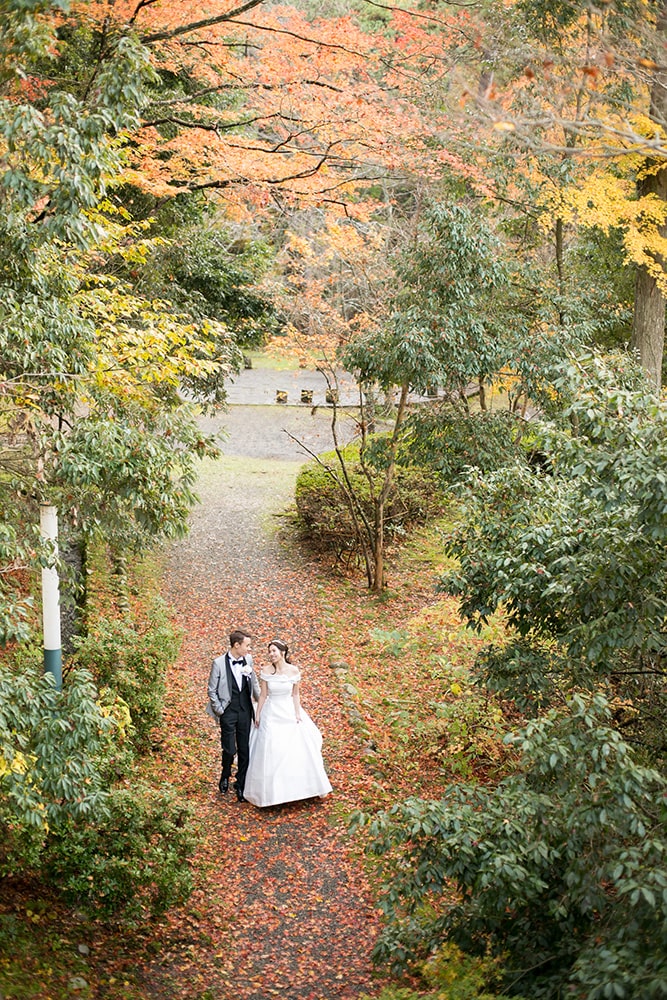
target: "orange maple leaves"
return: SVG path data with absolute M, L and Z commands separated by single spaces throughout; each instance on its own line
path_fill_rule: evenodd
M 255 205 L 295 198 L 349 204 L 357 200 L 360 188 L 393 171 L 429 173 L 434 168 L 427 141 L 438 124 L 432 111 L 415 102 L 407 64 L 435 58 L 439 38 L 401 12 L 395 12 L 391 32 L 368 34 L 351 16 L 310 21 L 290 6 L 265 7 L 256 0 L 220 11 L 208 6 L 197 7 L 195 21 L 191 2 L 138 3 L 119 0 L 111 6 L 96 1 L 74 5 L 71 18 L 89 20 L 101 37 L 132 30 L 153 50 L 153 63 L 161 82 L 154 88 L 151 104 L 142 109 L 143 124 L 132 140 L 126 179 L 159 198 L 195 188 L 222 191 L 226 202 Z

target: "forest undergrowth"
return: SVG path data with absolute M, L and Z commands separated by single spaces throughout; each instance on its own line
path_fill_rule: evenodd
M 451 780 L 495 780 L 507 764 L 502 738 L 507 725 L 499 704 L 473 687 L 468 671 L 478 645 L 503 629 L 500 621 L 491 625 L 486 636 L 475 636 L 461 625 L 453 598 L 436 592 L 439 574 L 446 569 L 440 541 L 445 522 L 420 529 L 391 561 L 387 591 L 380 597 L 371 596 L 356 576 L 333 574 L 328 567 L 296 554 L 291 537 L 254 554 L 251 580 L 233 575 L 231 568 L 189 576 L 183 565 L 191 542 L 182 543 L 176 567 L 166 565 L 164 586 L 154 559 L 133 569 L 131 591 L 135 619 L 145 617 L 157 586 L 171 602 L 173 623 L 182 636 L 181 654 L 169 672 L 164 729 L 154 733 L 151 751 L 141 764 L 141 776 L 153 784 L 170 783 L 192 807 L 199 846 L 193 862 L 195 889 L 187 904 L 170 910 L 164 920 L 112 926 L 68 908 L 38 885 L 17 885 L 15 900 L 3 906 L 3 934 L 12 951 L 0 968 L 0 994 L 7 1000 L 61 1000 L 74 995 L 87 1000 L 213 1000 L 233 995 L 244 1000 L 280 995 L 307 1000 L 346 1000 L 378 995 L 387 981 L 373 969 L 370 954 L 380 926 L 372 873 L 359 844 L 348 832 L 348 816 L 355 810 L 374 811 L 410 795 L 433 797 Z M 209 659 L 224 646 L 224 622 L 254 622 L 258 662 L 263 660 L 263 641 L 275 633 L 293 636 L 305 672 L 304 703 L 323 732 L 325 759 L 335 793 L 323 802 L 297 803 L 262 811 L 224 799 L 217 791 L 219 736 L 202 710 Z M 113 592 L 99 588 L 99 606 L 114 602 Z

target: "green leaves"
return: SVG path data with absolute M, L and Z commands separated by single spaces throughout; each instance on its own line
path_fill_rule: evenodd
M 266 289 L 262 288 L 261 282 L 272 262 L 273 254 L 268 244 L 261 240 L 243 239 L 227 228 L 199 226 L 179 231 L 177 241 L 153 253 L 141 275 L 139 287 L 142 294 L 167 298 L 196 319 L 208 318 L 220 323 L 237 344 L 247 347 L 260 345 L 278 325 L 273 304 Z
M 445 937 L 469 953 L 504 956 L 506 985 L 528 997 L 552 996 L 577 986 L 589 997 L 603 997 L 609 989 L 624 997 L 635 997 L 638 981 L 646 984 L 645 996 L 658 995 L 667 978 L 667 906 L 664 823 L 667 807 L 667 785 L 656 772 L 638 766 L 618 734 L 608 726 L 609 706 L 602 697 L 575 697 L 564 714 L 551 712 L 508 739 L 522 752 L 520 771 L 495 788 L 452 786 L 438 803 L 409 800 L 366 822 L 371 839 L 369 851 L 382 859 L 386 891 L 382 901 L 387 924 L 377 948 L 377 957 L 399 967 L 438 948 Z M 600 958 L 601 948 L 614 957 L 610 964 Z
M 168 619 L 166 609 L 161 601 L 155 600 L 150 609 L 151 625 L 140 631 L 126 621 L 100 619 L 90 626 L 86 637 L 75 640 L 77 668 L 82 667 L 92 673 L 101 689 L 113 691 L 129 713 L 132 741 L 137 747 L 146 748 L 149 744 L 151 734 L 161 721 L 164 702 L 166 665 L 175 661 L 178 650 L 179 639 Z
M 542 431 L 540 444 L 553 474 L 538 477 L 522 467 L 505 469 L 474 480 L 467 495 L 469 516 L 448 541 L 448 552 L 458 557 L 460 566 L 441 586 L 462 595 L 461 609 L 472 625 L 480 625 L 501 605 L 517 633 L 504 654 L 497 649 L 482 661 L 483 675 L 494 688 L 535 698 L 547 697 L 550 684 L 595 685 L 601 678 L 612 679 L 618 693 L 632 698 L 640 713 L 634 724 L 647 744 L 663 745 L 658 728 L 643 728 L 662 698 L 660 679 L 665 646 L 667 563 L 667 483 L 665 478 L 667 410 L 647 392 L 619 386 L 617 377 L 588 363 L 569 387 L 565 426 L 553 424 Z
M 434 204 L 426 215 L 414 245 L 405 251 L 397 267 L 402 284 L 395 296 L 389 323 L 379 336 L 375 333 L 352 343 L 343 356 L 346 366 L 360 373 L 360 381 L 377 381 L 384 389 L 407 382 L 415 390 L 424 392 L 432 382 L 460 392 L 472 381 L 494 374 L 506 359 L 508 334 L 515 325 L 513 316 L 506 312 L 501 291 L 509 285 L 509 270 L 503 258 L 501 245 L 484 223 L 464 205 Z
M 97 822 L 61 830 L 50 846 L 47 861 L 50 877 L 73 903 L 88 903 L 102 919 L 135 921 L 163 915 L 169 907 L 187 898 L 192 890 L 192 877 L 187 862 L 194 851 L 195 843 L 190 810 L 167 785 L 157 789 L 137 781 L 132 789 L 116 788 L 110 792 L 105 813 Z
M 96 702 L 97 693 L 88 674 L 81 670 L 69 681 L 63 694 L 56 691 L 50 676 L 15 675 L 5 671 L 0 674 L 0 840 L 0 873 L 5 874 L 21 870 L 36 863 L 48 832 L 73 819 L 79 819 L 104 810 L 106 798 L 102 773 L 106 737 L 114 725 L 112 717 L 104 714 Z
M 0 502 L 15 538 L 28 533 L 36 504 L 44 496 L 61 508 L 61 526 L 113 536 L 118 545 L 144 546 L 155 536 L 183 533 L 192 503 L 195 459 L 216 453 L 213 442 L 198 431 L 193 412 L 182 405 L 181 391 L 224 399 L 223 380 L 237 356 L 227 329 L 213 320 L 194 321 L 167 301 L 140 296 L 115 273 L 119 260 L 124 268 L 144 265 L 150 251 L 141 225 L 119 225 L 114 204 L 100 199 L 120 173 L 127 130 L 136 127 L 146 85 L 152 78 L 147 52 L 133 37 L 106 34 L 90 43 L 85 87 L 68 89 L 57 81 L 72 78 L 65 64 L 54 70 L 51 53 L 67 51 L 56 44 L 57 18 L 42 17 L 63 5 L 5 0 L 0 35 L 0 140 L 6 152 L 0 171 L 0 380 L 4 389 L 0 402 L 0 424 L 4 437 L 0 460 Z M 0 564 L 0 638 L 26 638 L 26 603 L 14 600 L 10 586 L 12 559 Z M 34 552 L 20 568 L 35 566 Z M 16 76 L 7 68 L 18 57 Z
M 0 134 L 7 145 L 7 155 L 0 179 L 0 200 L 4 202 L 7 229 L 20 229 L 30 221 L 30 240 L 61 239 L 84 246 L 96 232 L 85 212 L 95 206 L 104 191 L 106 182 L 120 168 L 122 143 L 112 137 L 137 123 L 137 109 L 142 101 L 143 83 L 149 73 L 147 51 L 130 38 L 123 38 L 117 44 L 113 57 L 106 61 L 98 73 L 94 102 L 83 101 L 64 91 L 51 89 L 47 105 L 40 108 L 14 99 L 0 98 Z M 4 55 L 0 36 L 0 61 Z

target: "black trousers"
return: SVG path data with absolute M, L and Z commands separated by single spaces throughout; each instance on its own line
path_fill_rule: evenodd
M 252 715 L 251 711 L 229 705 L 220 719 L 222 754 L 222 777 L 230 778 L 234 756 L 237 755 L 237 762 L 236 785 L 239 791 L 243 792 L 249 761 L 249 740 L 252 722 Z

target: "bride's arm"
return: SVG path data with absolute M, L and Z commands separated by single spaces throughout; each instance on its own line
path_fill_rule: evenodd
M 296 721 L 299 722 L 301 721 L 301 709 L 299 691 L 300 685 L 298 681 L 293 684 L 292 693 L 292 697 L 295 709 Z
M 259 727 L 262 708 L 268 695 L 268 686 L 266 681 L 262 678 L 260 685 L 260 695 L 255 713 L 255 726 Z

